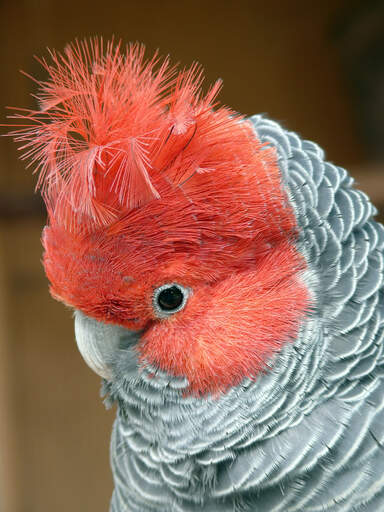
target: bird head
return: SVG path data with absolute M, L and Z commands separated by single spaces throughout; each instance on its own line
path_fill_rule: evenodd
M 294 340 L 310 305 L 309 291 L 301 278 L 307 264 L 297 248 L 298 227 L 282 178 L 275 149 L 259 141 L 249 121 L 227 108 L 218 106 L 215 100 L 221 86 L 219 80 L 204 95 L 201 90 L 202 74 L 198 65 L 180 71 L 156 55 L 147 61 L 141 45 L 122 46 L 96 40 L 69 45 L 61 55 L 51 51 L 50 61 L 41 61 L 48 73 L 48 80 L 39 83 L 39 110 L 24 111 L 17 115 L 24 122 L 11 133 L 39 173 L 38 183 L 47 206 L 48 222 L 43 232 L 44 264 L 53 297 L 81 312 L 81 317 L 134 334 L 138 371 L 148 365 L 188 380 L 188 392 L 198 395 L 223 393 L 247 377 L 256 378 L 267 366 L 268 360 L 286 344 Z M 113 379 L 102 356 L 112 344 L 107 335 L 98 342 L 97 365 L 88 351 L 88 362 L 103 375 Z

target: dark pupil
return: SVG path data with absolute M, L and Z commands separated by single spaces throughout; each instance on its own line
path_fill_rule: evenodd
M 176 286 L 172 286 L 161 291 L 158 296 L 157 300 L 160 308 L 166 311 L 170 311 L 178 308 L 182 304 L 183 300 L 183 294 L 181 290 Z

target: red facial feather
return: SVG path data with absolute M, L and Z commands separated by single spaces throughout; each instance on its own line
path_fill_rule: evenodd
M 216 284 L 205 285 L 198 288 L 189 299 L 187 308 L 165 322 L 152 324 L 143 335 L 139 348 L 142 354 L 142 358 L 176 375 L 188 377 L 191 391 L 197 395 L 202 394 L 208 390 L 215 393 L 225 391 L 230 387 L 239 384 L 245 376 L 253 377 L 265 368 L 269 358 L 288 341 L 294 339 L 298 330 L 298 321 L 308 306 L 308 292 L 296 274 L 303 264 L 290 246 L 284 245 L 274 248 L 268 256 L 262 260 L 256 269 L 233 274 Z
M 40 173 L 39 181 L 48 209 L 49 223 L 44 232 L 44 263 L 53 296 L 97 319 L 144 331 L 138 348 L 143 362 L 148 361 L 175 375 L 184 375 L 189 379 L 191 392 L 198 394 L 222 391 L 238 383 L 246 376 L 254 377 L 264 368 L 268 358 L 295 335 L 309 306 L 309 295 L 299 276 L 306 264 L 295 248 L 296 220 L 282 185 L 275 151 L 258 141 L 250 124 L 228 108 L 213 109 L 220 84 L 216 83 L 205 97 L 199 92 L 203 75 L 197 66 L 177 74 L 166 60 L 161 63 L 156 55 L 149 61 L 144 61 L 144 48 L 133 44 L 124 51 L 110 42 L 104 53 L 102 42 L 95 40 L 91 44 L 77 43 L 67 48 L 63 55 L 52 53 L 52 63 L 42 62 L 49 74 L 48 82 L 40 82 L 40 110 L 24 112 L 17 117 L 25 121 L 13 134 Z M 192 292 L 185 309 L 166 319 L 157 318 L 152 303 L 153 289 L 171 281 L 190 288 Z

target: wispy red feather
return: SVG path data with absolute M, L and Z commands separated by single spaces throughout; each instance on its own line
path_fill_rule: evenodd
M 101 38 L 90 41 L 75 42 L 67 47 L 62 55 L 50 50 L 50 61 L 38 59 L 49 75 L 48 81 L 39 81 L 39 91 L 36 96 L 41 110 L 21 111 L 12 117 L 24 122 L 10 134 L 22 144 L 23 158 L 36 167 L 39 177 L 37 186 L 42 188 L 51 216 L 63 223 L 99 226 L 109 224 L 121 210 L 134 208 L 161 196 L 155 184 L 157 175 L 163 174 L 177 186 L 196 172 L 210 171 L 214 166 L 202 164 L 208 158 L 213 144 L 219 143 L 227 126 L 238 121 L 239 116 L 222 107 L 213 118 L 210 114 L 221 85 L 219 80 L 204 97 L 201 92 L 202 70 L 197 64 L 178 73 L 167 58 L 162 61 L 157 54 L 146 61 L 144 45 L 132 44 L 124 48 L 109 41 L 105 46 Z M 181 161 L 179 155 L 189 144 L 196 132 L 198 124 L 199 134 L 209 133 L 209 138 L 197 148 Z

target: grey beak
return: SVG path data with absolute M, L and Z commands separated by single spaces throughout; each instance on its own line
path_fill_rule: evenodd
M 108 380 L 112 380 L 112 363 L 119 348 L 123 348 L 124 340 L 127 340 L 127 334 L 131 332 L 122 327 L 110 324 L 105 324 L 87 316 L 79 311 L 75 311 L 75 335 L 78 347 L 81 354 L 88 366 L 99 375 Z

